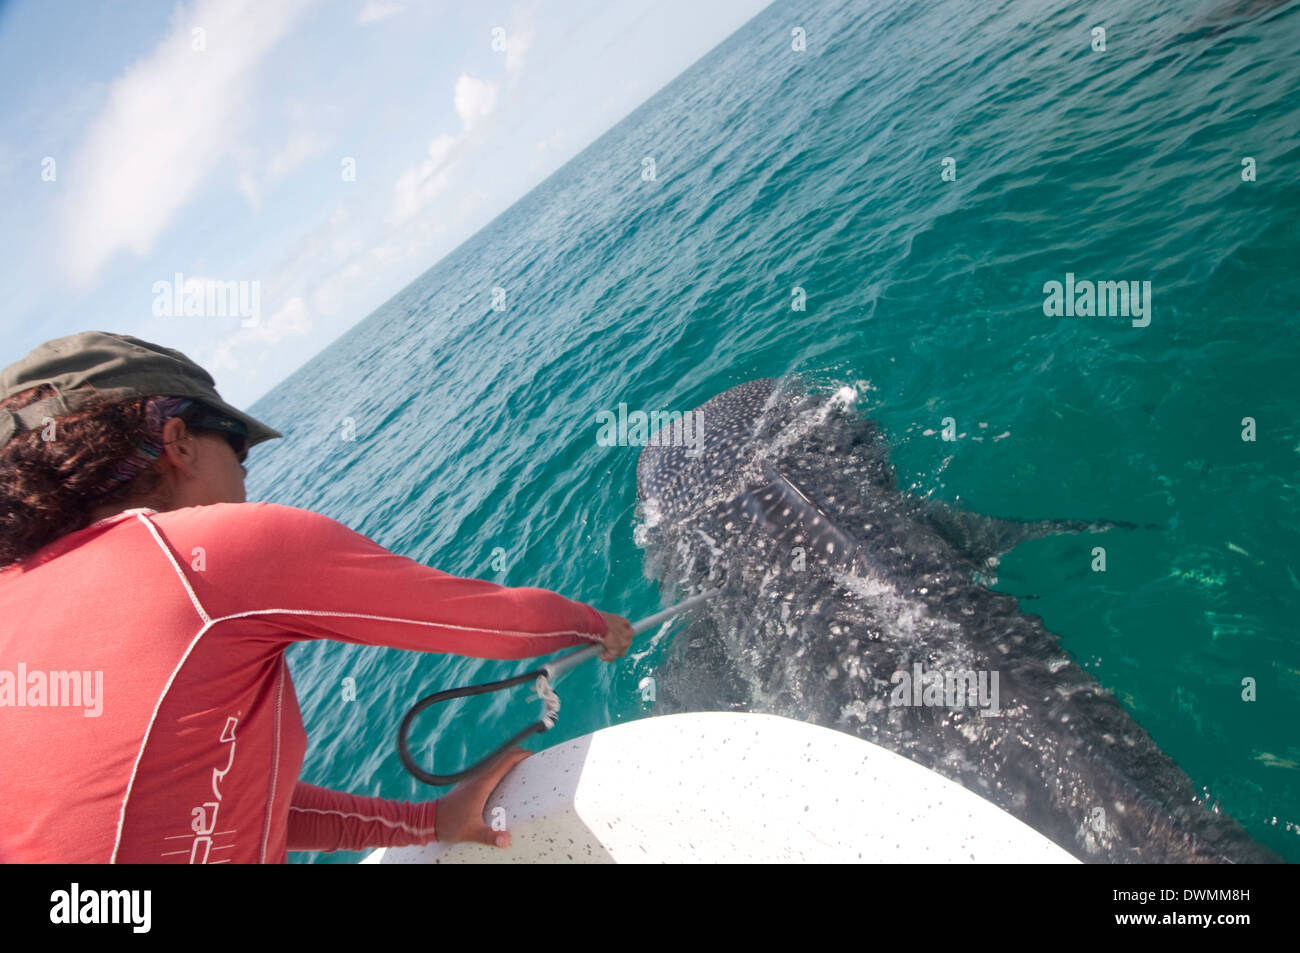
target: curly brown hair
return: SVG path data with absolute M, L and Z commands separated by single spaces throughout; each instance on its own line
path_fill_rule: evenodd
M 45 428 L 17 433 L 0 450 L 0 568 L 22 560 L 62 536 L 90 525 L 92 511 L 99 507 L 154 493 L 161 476 L 153 467 L 145 470 L 125 484 L 102 496 L 93 495 L 113 472 L 118 463 L 134 454 L 137 444 L 147 436 L 146 397 L 114 401 L 97 398 L 75 412 L 59 417 Z M 55 393 L 50 385 L 40 385 L 0 401 L 0 408 L 17 410 Z

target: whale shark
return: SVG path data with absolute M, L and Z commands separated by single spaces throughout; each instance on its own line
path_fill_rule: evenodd
M 723 591 L 677 635 L 655 673 L 655 711 L 734 710 L 781 714 L 855 734 L 918 762 L 993 802 L 1084 862 L 1276 862 L 1277 856 L 1251 839 L 1235 820 L 1206 803 L 1188 777 L 1094 676 L 1079 665 L 1016 596 L 992 589 L 1000 556 L 1025 540 L 1062 532 L 1134 532 L 1137 526 L 1097 520 L 1012 520 L 987 517 L 900 490 L 883 430 L 857 410 L 853 388 L 821 395 L 797 378 L 766 378 L 735 385 L 696 408 L 694 435 L 674 420 L 651 436 L 638 457 L 638 543 L 645 550 L 646 572 L 675 594 L 719 588 Z

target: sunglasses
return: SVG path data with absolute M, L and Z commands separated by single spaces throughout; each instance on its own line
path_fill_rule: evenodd
M 247 428 L 242 422 L 201 405 L 195 405 L 181 417 L 188 425 L 195 429 L 216 433 L 225 438 L 232 448 L 240 465 L 246 461 L 249 446 Z

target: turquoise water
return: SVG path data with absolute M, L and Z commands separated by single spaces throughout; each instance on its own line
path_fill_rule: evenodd
M 660 607 L 634 541 L 636 448 L 597 446 L 595 413 L 612 408 L 687 410 L 740 380 L 798 372 L 823 385 L 868 382 L 867 411 L 887 429 L 905 487 L 1004 518 L 1117 518 L 1155 527 L 1106 537 L 1107 572 L 1091 572 L 1091 541 L 1062 536 L 1028 543 L 1003 560 L 998 587 L 1021 597 L 1220 806 L 1286 859 L 1300 861 L 1300 654 L 1294 621 L 1300 608 L 1300 437 L 1296 401 L 1300 178 L 1300 3 L 1100 3 L 1050 14 L 1033 2 L 774 4 L 251 409 L 287 435 L 250 456 L 249 496 L 318 510 L 425 564 L 512 585 L 541 585 L 636 619 Z M 402 712 L 428 690 L 508 675 L 532 666 L 319 643 L 296 646 L 289 654 L 310 738 L 304 779 L 354 792 L 420 800 L 435 795 L 405 775 L 392 745 Z M 650 712 L 635 687 L 663 658 L 666 642 L 615 667 L 592 662 L 564 680 L 562 717 L 546 745 Z M 1151 281 L 1150 326 L 1136 328 L 1128 317 L 1046 317 L 1043 284 L 1077 279 Z M 439 765 L 467 761 L 533 717 L 536 706 L 517 701 L 476 702 L 425 723 L 439 734 Z M 807 51 L 790 50 L 793 26 L 807 31 Z M 1106 51 L 1090 48 L 1095 25 L 1106 27 Z M 301 855 L 296 860 L 356 860 L 357 854 Z M 1255 158 L 1256 181 L 1242 181 L 1242 157 Z M 1256 420 L 1256 440 L 1242 441 L 1243 417 Z M 344 701 L 343 678 L 356 679 L 358 700 Z M 1257 701 L 1241 700 L 1246 677 L 1256 679 Z M 943 417 L 965 437 L 942 442 Z M 956 181 L 943 180 L 944 157 L 956 159 Z M 791 310 L 796 285 L 806 293 L 806 311 Z M 505 288 L 504 310 L 493 310 L 493 288 Z

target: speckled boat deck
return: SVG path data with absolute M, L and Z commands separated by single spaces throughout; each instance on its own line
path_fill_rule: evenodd
M 506 851 L 473 844 L 433 845 L 375 851 L 362 863 L 835 862 L 898 863 L 1073 863 L 1076 859 L 1015 818 L 957 784 L 887 750 L 847 734 L 777 716 L 718 712 L 662 716 L 617 725 L 542 751 L 513 770 L 487 805 L 486 819 L 503 818 L 513 843 Z

